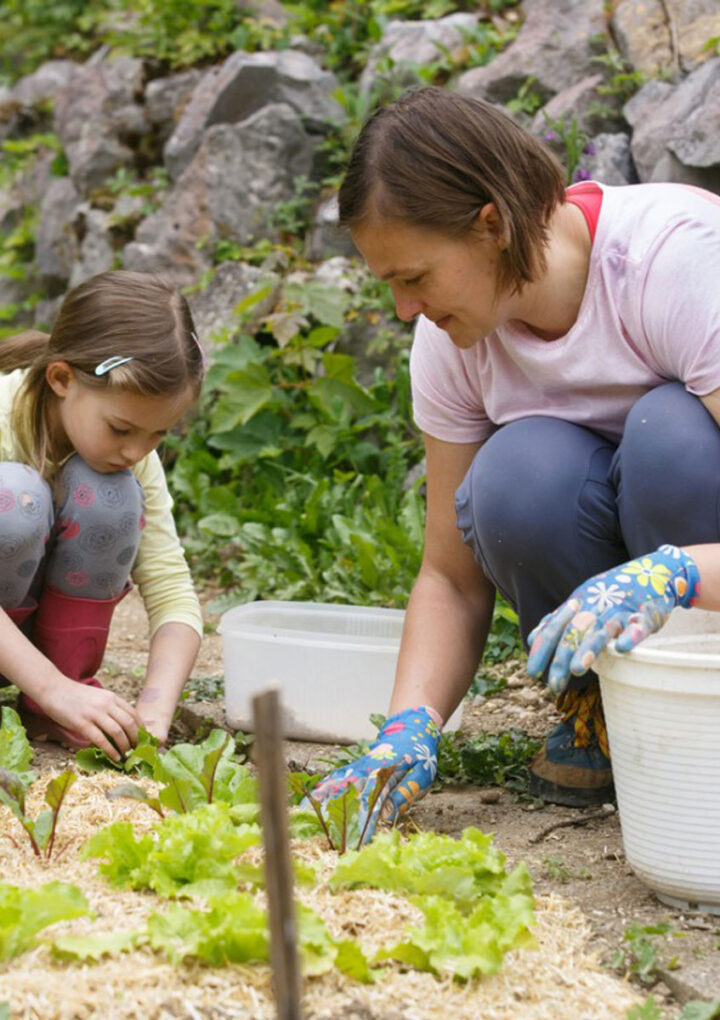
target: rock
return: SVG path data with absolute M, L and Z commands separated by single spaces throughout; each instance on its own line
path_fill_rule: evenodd
M 530 78 L 534 79 L 531 88 L 546 102 L 553 96 L 583 79 L 597 73 L 598 64 L 592 59 L 604 50 L 606 37 L 603 0 L 524 0 L 525 22 L 515 41 L 486 66 L 467 71 L 458 79 L 458 90 L 495 102 L 504 103 L 516 97 L 519 90 Z
M 316 207 L 311 228 L 308 232 L 306 240 L 305 255 L 310 261 L 319 261 L 334 256 L 349 256 L 356 255 L 357 251 L 349 232 L 338 225 L 338 201 L 337 192 L 332 195 L 322 198 Z
M 37 270 L 42 281 L 51 293 L 64 290 L 72 272 L 73 265 L 78 253 L 77 238 L 71 225 L 80 202 L 80 198 L 70 178 L 52 178 L 40 207 L 40 214 L 36 237 L 35 255 Z
M 78 239 L 78 253 L 72 268 L 68 286 L 73 288 L 95 274 L 109 270 L 114 266 L 115 254 L 110 229 L 110 218 L 108 214 L 100 210 L 92 208 L 86 203 L 82 203 L 76 210 L 73 222 L 73 228 Z
M 377 76 L 378 65 L 389 59 L 395 65 L 429 65 L 448 54 L 452 57 L 460 53 L 467 45 L 463 31 L 473 30 L 478 23 L 478 15 L 469 13 L 455 13 L 439 19 L 430 19 L 417 21 L 397 20 L 388 23 L 379 42 L 373 47 L 360 80 L 360 90 L 366 93 L 370 91 Z
M 502 798 L 502 792 L 498 789 L 484 789 L 479 791 L 478 798 L 482 803 L 491 804 L 499 803 Z
M 149 123 L 156 128 L 161 142 L 166 141 L 175 129 L 189 100 L 205 73 L 199 69 L 192 69 L 183 72 L 151 81 L 145 91 L 145 108 Z
M 36 156 L 22 172 L 16 175 L 9 186 L 0 189 L 0 234 L 6 234 L 22 222 L 27 207 L 34 207 L 41 202 L 52 180 L 51 167 L 55 153 L 47 149 L 39 149 Z
M 216 267 L 207 286 L 189 295 L 188 300 L 198 334 L 205 348 L 213 347 L 213 340 L 231 338 L 237 332 L 238 324 L 235 308 L 246 297 L 262 287 L 269 286 L 268 294 L 252 307 L 251 320 L 248 327 L 251 332 L 256 329 L 261 319 L 272 311 L 280 282 L 279 277 L 269 271 L 241 262 L 225 262 Z
M 265 107 L 241 124 L 219 124 L 208 129 L 192 162 L 167 197 L 162 209 L 147 218 L 139 227 L 135 241 L 124 249 L 124 267 L 144 271 L 163 271 L 179 286 L 193 283 L 212 262 L 211 244 L 221 238 L 248 244 L 253 237 L 273 236 L 266 214 L 278 202 L 293 197 L 295 176 L 309 173 L 312 157 L 310 142 L 296 113 L 288 105 L 278 104 Z
M 33 324 L 35 328 L 50 332 L 59 311 L 60 306 L 64 297 L 64 293 L 54 298 L 47 299 L 43 299 L 37 302 L 34 311 L 34 320 Z
M 633 131 L 631 146 L 632 155 L 641 181 L 675 181 L 702 186 L 720 192 L 720 145 L 718 129 L 720 122 L 720 56 L 702 65 L 677 85 L 658 81 L 650 81 L 625 105 L 624 114 Z
M 530 128 L 538 137 L 542 137 L 548 130 L 549 122 L 559 121 L 567 126 L 575 119 L 580 130 L 589 136 L 603 131 L 617 130 L 624 125 L 619 97 L 605 95 L 598 90 L 605 83 L 605 77 L 599 73 L 586 77 L 558 93 L 537 112 Z
M 654 75 L 660 69 L 672 68 L 677 71 L 689 72 L 710 57 L 706 45 L 711 38 L 720 36 L 720 11 L 716 0 L 622 0 L 616 5 L 611 21 L 612 33 L 621 54 L 635 70 Z
M 54 125 L 68 159 L 70 175 L 77 190 L 83 198 L 103 186 L 118 167 L 132 165 L 134 161 L 133 143 L 147 132 L 147 122 L 143 109 L 136 101 L 142 92 L 143 72 L 142 62 L 126 57 L 119 57 L 98 66 L 88 64 L 76 67 L 56 99 Z
M 605 133 L 594 136 L 589 151 L 583 156 L 582 164 L 591 179 L 610 185 L 618 186 L 638 182 L 637 173 L 632 159 L 629 135 L 621 132 L 609 134 Z
M 237 52 L 231 55 L 219 69 L 214 69 L 205 75 L 195 89 L 176 128 L 164 149 L 164 159 L 172 178 L 176 179 L 190 163 L 208 127 L 215 125 L 240 123 L 269 104 L 285 104 L 292 108 L 309 131 L 324 131 L 328 123 L 344 118 L 343 110 L 331 95 L 338 83 L 335 76 L 323 70 L 314 59 L 293 49 L 275 52 L 259 53 Z
M 16 83 L 11 92 L 11 96 L 15 101 L 24 106 L 34 106 L 49 102 L 54 102 L 58 94 L 68 83 L 72 75 L 80 65 L 68 60 L 52 60 L 44 63 L 33 73 L 22 78 Z

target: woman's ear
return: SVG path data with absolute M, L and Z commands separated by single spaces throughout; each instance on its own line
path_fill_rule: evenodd
M 477 214 L 474 226 L 481 236 L 491 239 L 501 251 L 509 248 L 509 235 L 503 220 L 494 203 L 490 202 L 484 205 Z
M 53 391 L 57 396 L 62 398 L 66 396 L 71 382 L 74 378 L 74 373 L 72 368 L 64 361 L 53 361 L 48 364 L 45 373 L 45 377 L 48 384 Z

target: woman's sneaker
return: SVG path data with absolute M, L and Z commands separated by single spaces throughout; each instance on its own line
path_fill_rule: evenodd
M 572 719 L 560 722 L 549 735 L 544 746 L 530 765 L 530 776 L 529 789 L 530 795 L 547 802 L 573 807 L 585 807 L 612 802 L 615 796 L 610 759 L 604 754 L 596 740 L 591 740 L 587 747 L 575 747 L 576 730 Z

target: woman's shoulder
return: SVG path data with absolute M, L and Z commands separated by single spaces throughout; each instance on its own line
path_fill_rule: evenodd
M 604 254 L 619 254 L 633 262 L 640 263 L 668 242 L 682 245 L 684 239 L 693 246 L 697 232 L 720 234 L 720 197 L 702 189 L 683 184 L 658 182 L 615 187 L 603 186 L 602 212 L 598 226 L 598 251 Z

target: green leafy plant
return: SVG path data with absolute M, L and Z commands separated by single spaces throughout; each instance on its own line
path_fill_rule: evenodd
M 153 779 L 162 785 L 157 798 L 136 784 L 124 784 L 109 793 L 109 797 L 128 797 L 145 802 L 152 809 L 162 816 L 164 807 L 179 813 L 186 813 L 194 810 L 200 805 L 221 801 L 233 804 L 255 804 L 257 800 L 257 784 L 246 767 L 233 760 L 235 744 L 229 733 L 215 728 L 204 741 L 197 745 L 182 743 L 163 753 L 155 743 L 139 744 L 126 758 L 126 770 L 141 762 L 147 766 Z
M 580 164 L 583 154 L 592 154 L 591 144 L 586 133 L 580 127 L 577 120 L 574 116 L 570 119 L 566 117 L 554 119 L 544 114 L 546 129 L 543 139 L 552 146 L 560 149 L 566 170 L 568 184 L 585 179 L 589 176 Z
M 26 813 L 25 804 L 27 786 L 22 774 L 0 768 L 0 803 L 7 805 L 20 822 L 37 857 L 49 860 L 54 849 L 58 819 L 64 798 L 68 790 L 77 778 L 73 770 L 67 770 L 48 782 L 43 799 L 50 806 L 33 819 Z M 6 831 L 5 836 L 13 840 Z
M 438 751 L 438 774 L 441 781 L 455 783 L 471 783 L 482 786 L 493 785 L 505 786 L 519 794 L 526 793 L 528 782 L 528 763 L 537 754 L 542 742 L 533 738 L 520 729 L 513 728 L 498 734 L 480 732 L 467 740 L 455 732 L 442 733 Z
M 112 885 L 141 889 L 151 889 L 165 897 L 188 896 L 205 896 L 234 889 L 240 880 L 261 883 L 262 877 L 257 869 L 242 869 L 233 862 L 247 849 L 260 843 L 261 837 L 259 826 L 256 821 L 236 823 L 233 809 L 227 803 L 213 803 L 199 807 L 190 814 L 170 815 L 158 822 L 151 832 L 137 836 L 129 822 L 116 822 L 105 827 L 90 838 L 81 851 L 82 858 L 100 858 L 99 870 Z M 257 818 L 257 809 L 252 815 Z
M 396 765 L 378 769 L 373 788 L 368 800 L 364 824 L 360 827 L 360 799 L 356 786 L 349 784 L 344 793 L 325 802 L 320 802 L 313 796 L 312 791 L 320 777 L 316 775 L 310 776 L 304 773 L 290 773 L 288 779 L 291 794 L 307 799 L 327 840 L 329 848 L 343 854 L 348 850 L 352 843 L 357 850 L 362 846 L 373 811 L 386 785 L 395 771 Z
M 658 982 L 657 970 L 661 963 L 661 948 L 658 944 L 658 938 L 673 933 L 669 924 L 660 924 L 643 926 L 634 921 L 623 934 L 623 945 L 616 950 L 612 962 L 613 967 L 635 977 L 641 984 L 651 986 Z M 672 969 L 678 961 L 674 958 L 662 964 L 668 969 Z
M 0 737 L 0 769 L 10 771 L 20 775 L 26 787 L 32 782 L 35 774 L 28 770 L 34 754 L 19 716 L 15 710 L 8 706 L 3 706 L 1 710 Z
M 10 884 L 0 883 L 0 961 L 8 960 L 33 947 L 36 943 L 37 933 L 52 924 L 90 914 L 89 906 L 83 893 L 74 885 L 54 881 L 32 889 L 24 889 Z
M 409 895 L 425 916 L 425 927 L 409 929 L 403 942 L 378 952 L 372 962 L 395 959 L 419 969 L 466 979 L 498 971 L 507 950 L 532 943 L 533 903 L 530 878 L 524 865 L 520 865 L 508 874 L 505 869 L 505 856 L 492 845 L 492 838 L 474 829 L 465 829 L 460 840 L 431 833 L 419 833 L 403 841 L 397 831 L 379 834 L 371 844 L 340 859 L 330 880 L 331 889 L 362 886 L 366 885 Z

